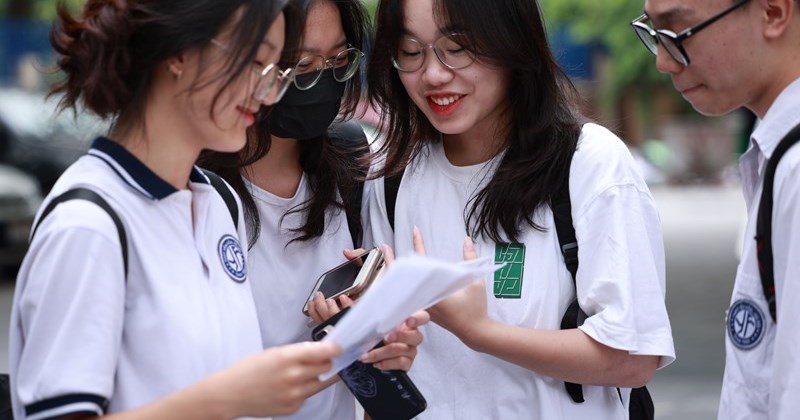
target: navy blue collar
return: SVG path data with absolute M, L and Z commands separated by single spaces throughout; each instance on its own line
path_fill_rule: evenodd
M 147 197 L 156 200 L 163 199 L 178 190 L 158 176 L 137 158 L 119 144 L 105 137 L 98 137 L 94 141 L 88 154 L 99 158 L 105 162 L 129 185 Z M 193 167 L 190 176 L 190 182 L 210 184 L 209 180 L 197 167 Z

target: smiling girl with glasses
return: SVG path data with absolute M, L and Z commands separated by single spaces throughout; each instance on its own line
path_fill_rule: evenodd
M 381 131 L 385 138 L 374 176 L 384 176 L 368 182 L 366 244 L 393 244 L 399 257 L 420 251 L 452 262 L 476 254 L 505 265 L 492 276 L 428 309 L 435 324 L 422 329 L 426 339 L 409 374 L 429 402 L 420 419 L 627 419 L 630 389 L 647 383 L 657 369 L 674 360 L 674 349 L 664 301 L 664 254 L 657 208 L 625 145 L 614 134 L 579 115 L 574 89 L 555 61 L 548 44 L 538 4 L 529 0 L 381 0 L 378 7 L 376 36 L 368 68 L 370 99 L 384 112 Z M 554 208 L 565 191 L 572 204 L 557 214 L 570 216 L 577 241 L 565 243 L 565 253 L 577 246 L 579 264 L 574 284 L 556 233 Z M 574 299 L 586 316 L 579 328 L 561 329 L 561 319 Z M 581 385 L 582 397 L 566 392 L 565 381 Z
M 252 70 L 254 62 L 266 69 L 279 58 L 284 45 L 286 21 L 281 0 L 130 0 L 126 1 L 88 0 L 79 16 L 72 16 L 61 6 L 51 37 L 64 78 L 52 91 L 63 94 L 61 106 L 88 111 L 111 120 L 111 130 L 61 176 L 44 202 L 44 209 L 17 278 L 10 336 L 11 389 L 15 419 L 91 419 L 108 416 L 130 419 L 223 419 L 285 415 L 297 410 L 305 398 L 323 387 L 317 376 L 329 369 L 338 347 L 307 343 L 263 350 L 246 255 L 247 236 L 240 223 L 238 230 L 220 191 L 211 185 L 214 178 L 193 165 L 202 149 L 236 152 L 246 144 L 246 133 L 261 105 L 273 105 L 277 97 Z M 63 199 L 77 192 L 94 199 Z M 212 43 L 211 38 L 228 47 L 223 51 Z

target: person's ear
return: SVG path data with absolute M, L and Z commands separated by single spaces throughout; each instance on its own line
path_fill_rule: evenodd
M 757 6 L 762 7 L 763 19 L 763 35 L 768 39 L 779 39 L 787 33 L 792 23 L 797 12 L 796 4 L 795 0 L 759 0 Z
M 168 71 L 169 71 L 176 80 L 180 80 L 183 74 L 184 64 L 184 60 L 183 55 L 179 54 L 170 58 L 166 61 Z

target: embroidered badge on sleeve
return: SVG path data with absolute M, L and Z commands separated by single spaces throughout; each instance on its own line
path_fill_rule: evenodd
M 764 334 L 764 315 L 760 308 L 753 302 L 749 300 L 743 299 L 735 301 L 729 310 L 727 322 L 727 329 L 729 337 L 734 345 L 741 350 L 749 350 L 757 346 L 760 342 Z
M 245 259 L 243 252 L 238 240 L 231 235 L 224 235 L 219 242 L 218 250 L 222 265 L 228 275 L 236 282 L 241 283 L 245 281 L 247 274 Z

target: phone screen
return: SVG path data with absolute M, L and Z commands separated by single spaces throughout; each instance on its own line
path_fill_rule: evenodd
M 353 286 L 358 274 L 366 259 L 369 254 L 368 252 L 326 273 L 321 280 L 321 284 L 318 290 L 322 293 L 325 298 L 331 297 L 341 291 Z

